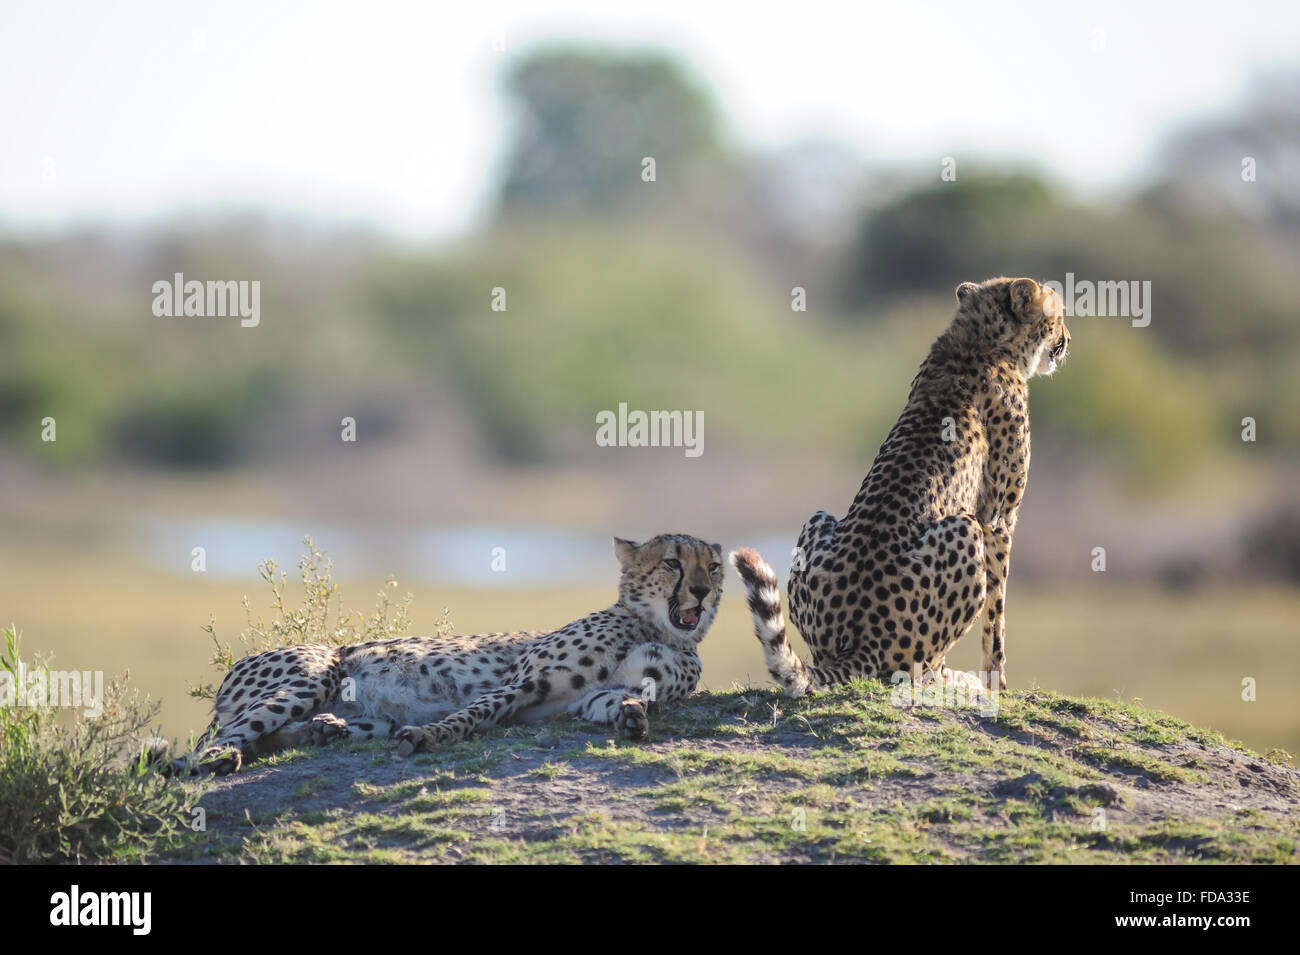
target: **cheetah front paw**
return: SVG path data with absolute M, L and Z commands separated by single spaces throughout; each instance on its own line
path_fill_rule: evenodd
M 237 772 L 242 768 L 242 754 L 239 748 L 233 745 L 210 746 L 200 753 L 197 762 L 199 770 L 214 775 L 225 775 Z
M 398 742 L 398 756 L 407 757 L 417 752 L 424 752 L 432 750 L 442 744 L 450 741 L 447 733 L 437 726 L 426 727 L 420 726 L 404 726 L 395 734 Z
M 640 740 L 648 736 L 649 724 L 645 705 L 642 700 L 629 698 L 622 701 L 614 719 L 613 724 L 620 736 L 625 739 L 634 740 Z
M 431 742 L 429 735 L 422 727 L 414 726 L 404 726 L 396 734 L 398 745 L 398 756 L 403 757 L 408 757 L 417 752 L 430 748 Z
M 309 745 L 322 746 L 338 738 L 345 738 L 351 736 L 347 721 L 328 713 L 315 716 L 308 724 L 307 732 Z

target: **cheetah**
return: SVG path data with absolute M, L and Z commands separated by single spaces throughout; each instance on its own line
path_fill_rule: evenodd
M 822 510 L 812 516 L 799 534 L 788 584 L 789 614 L 812 651 L 812 664 L 804 664 L 787 642 L 776 573 L 754 550 L 739 548 L 729 556 L 746 585 L 752 616 L 770 674 L 786 694 L 797 697 L 862 677 L 881 677 L 902 671 L 921 680 L 950 682 L 976 690 L 1006 689 L 1005 600 L 1011 544 L 1031 462 L 1027 380 L 1052 374 L 1064 360 L 1070 341 L 1059 296 L 1031 279 L 1003 277 L 957 287 L 957 311 L 949 327 L 936 339 L 913 380 L 904 410 L 885 440 L 846 515 L 838 520 Z M 944 663 L 946 654 L 982 612 L 983 678 L 948 670 Z
M 405 637 L 344 646 L 302 645 L 264 651 L 243 658 L 230 669 L 217 692 L 214 718 L 203 738 L 209 742 L 192 758 L 193 769 L 220 774 L 233 772 L 253 758 L 288 746 L 322 745 L 339 738 L 358 740 L 395 736 L 402 757 L 465 738 L 478 729 L 506 723 L 535 722 L 565 713 L 614 728 L 621 737 L 634 740 L 647 736 L 649 705 L 682 699 L 694 691 L 702 672 L 698 648 L 716 615 L 722 588 L 722 548 L 690 536 L 666 533 L 640 544 L 615 537 L 614 550 L 621 567 L 616 603 L 552 632 L 502 633 L 441 638 Z M 189 764 L 171 768 L 189 772 Z

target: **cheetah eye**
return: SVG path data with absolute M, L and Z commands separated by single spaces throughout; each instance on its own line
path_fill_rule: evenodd
M 677 570 L 681 570 L 681 562 L 675 559 L 668 558 L 662 562 L 672 569 Z
M 717 573 L 721 566 L 720 563 L 714 562 L 709 565 L 709 569 L 710 573 Z

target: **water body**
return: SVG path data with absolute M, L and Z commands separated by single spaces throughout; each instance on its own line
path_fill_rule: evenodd
M 527 587 L 608 583 L 617 569 L 610 536 L 548 527 L 461 526 L 384 528 L 315 524 L 311 529 L 314 541 L 333 560 L 337 578 L 385 577 L 393 572 L 402 583 L 419 581 L 465 586 Z M 291 580 L 296 578 L 306 528 L 283 522 L 209 517 L 178 521 L 148 520 L 137 529 L 136 550 L 152 565 L 172 573 L 190 572 L 194 547 L 204 547 L 207 574 L 233 579 L 254 580 L 260 562 L 271 557 Z M 784 578 L 789 568 L 793 533 L 789 541 L 767 535 L 743 542 L 757 547 Z

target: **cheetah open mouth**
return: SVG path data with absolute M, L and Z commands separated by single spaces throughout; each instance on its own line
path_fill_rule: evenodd
M 670 614 L 671 621 L 676 628 L 688 631 L 694 630 L 699 624 L 701 607 L 697 606 L 689 609 L 672 608 Z

